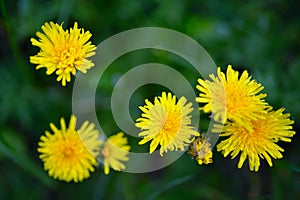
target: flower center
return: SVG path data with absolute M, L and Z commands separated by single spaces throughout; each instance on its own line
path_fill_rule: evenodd
M 71 49 L 66 49 L 61 52 L 60 56 L 60 60 L 58 64 L 60 66 L 64 68 L 71 67 L 73 67 L 75 59 L 75 49 L 73 48 L 69 48 Z
M 75 153 L 75 149 L 72 147 L 65 147 L 62 152 L 62 153 L 65 158 L 68 158 L 72 157 Z
M 103 152 L 101 152 L 104 157 L 108 157 L 110 154 L 110 149 L 106 146 L 105 146 L 102 151 Z
M 226 106 L 229 111 L 235 110 L 236 109 L 236 105 L 234 104 L 239 104 L 243 102 L 241 102 L 241 98 L 242 92 L 236 87 L 227 87 L 226 90 L 226 97 L 225 95 Z
M 165 121 L 161 130 L 165 135 L 171 137 L 175 137 L 178 131 L 180 126 L 181 120 L 178 116 L 178 113 L 168 113 Z

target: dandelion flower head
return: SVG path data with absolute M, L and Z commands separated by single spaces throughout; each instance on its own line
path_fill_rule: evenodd
M 55 23 L 51 22 L 49 23 L 45 23 L 41 28 L 44 33 L 38 32 L 36 34 L 39 39 L 31 38 L 32 45 L 40 48 L 40 52 L 36 55 L 30 57 L 30 62 L 37 65 L 36 69 L 46 68 L 46 74 L 49 75 L 55 72 L 57 75 L 57 81 L 61 81 L 62 85 L 65 86 L 67 82 L 71 82 L 71 74 L 75 75 L 77 70 L 86 73 L 88 69 L 94 66 L 94 63 L 90 60 L 87 59 L 95 54 L 96 47 L 89 41 L 92 35 L 89 31 L 84 32 L 84 29 L 78 28 L 77 22 L 74 23 L 74 27 L 69 30 L 63 30 L 62 25 Z
M 169 93 L 163 92 L 161 96 L 155 97 L 153 105 L 149 100 L 145 100 L 146 105 L 139 107 L 142 112 L 142 116 L 136 120 L 136 127 L 141 129 L 139 136 L 144 138 L 138 143 L 141 145 L 146 143 L 152 140 L 150 144 L 150 155 L 160 144 L 160 155 L 162 156 L 164 152 L 177 150 L 179 149 L 183 151 L 185 147 L 189 145 L 192 141 L 195 136 L 199 136 L 198 132 L 194 130 L 193 126 L 191 126 L 191 116 L 189 115 L 193 110 L 192 103 L 187 103 L 186 97 L 181 97 L 176 104 L 176 96 Z
M 124 133 L 121 132 L 117 134 L 110 136 L 108 139 L 105 143 L 101 151 L 101 156 L 103 157 L 104 171 L 105 174 L 109 174 L 110 168 L 110 167 L 115 170 L 118 171 L 124 170 L 126 167 L 124 163 L 121 163 L 129 160 L 128 153 L 129 149 L 130 151 L 130 145 L 129 147 L 127 139 L 128 138 L 124 137 Z
M 203 110 L 206 114 L 212 112 L 214 120 L 218 122 L 225 123 L 228 119 L 236 122 L 250 129 L 249 120 L 261 119 L 263 113 L 266 113 L 265 109 L 267 104 L 263 99 L 267 94 L 257 94 L 264 89 L 262 85 L 251 79 L 246 70 L 242 73 L 240 77 L 238 71 L 233 70 L 230 64 L 227 69 L 226 76 L 221 70 L 219 66 L 218 71 L 216 77 L 213 73 L 209 76 L 211 80 L 206 80 L 198 79 L 198 83 L 200 84 L 195 87 L 200 91 L 200 95 L 196 99 L 197 102 L 206 104 L 199 109 Z
M 245 160 L 248 158 L 249 165 L 250 171 L 258 171 L 260 166 L 260 159 L 266 159 L 267 163 L 271 166 L 273 165 L 271 158 L 278 159 L 283 157 L 281 153 L 285 150 L 276 144 L 278 141 L 291 142 L 291 137 L 296 133 L 290 129 L 292 128 L 293 121 L 289 119 L 290 115 L 289 113 L 283 114 L 284 109 L 282 108 L 275 111 L 271 111 L 272 108 L 268 108 L 268 113 L 264 114 L 264 119 L 256 120 L 251 120 L 250 123 L 253 133 L 243 127 L 238 125 L 237 123 L 229 122 L 224 127 L 220 125 L 220 130 L 218 130 L 218 125 L 216 125 L 216 130 L 223 133 L 219 135 L 228 138 L 220 142 L 217 146 L 217 150 L 222 152 L 225 157 L 229 155 L 233 158 L 237 157 L 240 152 L 241 152 L 240 158 L 238 164 L 238 168 L 242 167 Z
M 80 128 L 76 131 L 76 117 L 72 114 L 68 128 L 63 117 L 60 121 L 61 129 L 58 129 L 52 122 L 49 127 L 53 130 L 53 134 L 47 131 L 40 138 L 38 145 L 38 151 L 40 154 L 40 158 L 44 164 L 44 168 L 52 178 L 68 182 L 73 181 L 78 182 L 89 177 L 90 173 L 94 171 L 94 167 L 97 163 L 96 156 L 99 156 L 101 141 L 98 139 L 99 135 L 98 131 L 94 129 L 94 124 L 87 121 L 84 122 Z

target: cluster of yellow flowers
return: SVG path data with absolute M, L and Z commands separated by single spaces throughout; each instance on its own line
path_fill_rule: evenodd
M 230 154 L 233 159 L 241 153 L 237 168 L 241 168 L 247 157 L 250 171 L 259 171 L 260 159 L 266 159 L 267 163 L 272 166 L 271 157 L 277 159 L 282 157 L 283 149 L 277 145 L 278 141 L 290 142 L 292 137 L 295 133 L 292 129 L 293 122 L 288 113 L 284 114 L 284 108 L 275 110 L 263 99 L 268 95 L 260 93 L 263 89 L 262 85 L 251 78 L 246 70 L 240 75 L 229 65 L 225 75 L 218 67 L 217 76 L 211 74 L 208 80 L 199 79 L 196 88 L 201 92 L 195 100 L 200 103 L 205 104 L 199 109 L 206 113 L 211 113 L 211 118 L 215 122 L 213 130 L 226 138 L 217 145 L 217 149 L 226 157 Z M 128 155 L 130 148 L 127 139 L 122 132 L 112 136 L 105 141 L 100 140 L 100 134 L 93 123 L 85 121 L 80 128 L 76 129 L 76 117 L 72 114 L 68 128 L 64 119 L 60 120 L 61 129 L 50 123 L 53 134 L 47 131 L 41 136 L 38 149 L 46 171 L 55 179 L 77 182 L 89 177 L 97 164 L 97 158 L 103 161 L 105 175 L 109 173 L 110 167 L 118 171 L 126 168 L 124 162 L 129 160 Z M 162 92 L 161 96 L 155 97 L 153 103 L 146 98 L 144 106 L 139 107 L 142 112 L 141 117 L 136 120 L 136 126 L 141 130 L 138 136 L 142 138 L 138 144 L 142 145 L 150 141 L 150 155 L 158 148 L 161 156 L 169 151 L 188 150 L 189 154 L 201 165 L 212 163 L 212 147 L 208 140 L 193 127 L 191 121 L 192 103 L 187 101 L 186 97 L 181 97 L 177 100 L 174 94 Z M 71 74 L 75 75 L 77 70 L 86 73 L 95 63 L 87 59 L 95 54 L 96 47 L 89 42 L 92 33 L 78 28 L 77 22 L 70 30 L 63 30 L 62 26 L 51 22 L 42 26 L 43 33 L 37 32 L 38 40 L 31 38 L 32 45 L 37 46 L 41 49 L 37 55 L 29 57 L 32 64 L 37 64 L 37 69 L 47 67 L 46 74 L 51 75 L 54 71 L 58 75 L 57 79 L 64 87 L 71 79 Z
M 223 137 L 228 137 L 217 145 L 217 150 L 222 152 L 225 157 L 229 154 L 234 158 L 241 152 L 238 168 L 241 168 L 248 156 L 249 164 L 250 171 L 258 171 L 260 164 L 260 158 L 266 159 L 269 165 L 272 166 L 271 157 L 276 158 L 282 158 L 283 149 L 276 144 L 279 141 L 291 142 L 291 138 L 295 133 L 292 128 L 293 121 L 289 119 L 290 114 L 283 114 L 283 107 L 274 112 L 271 107 L 263 98 L 268 95 L 258 93 L 263 89 L 262 85 L 251 79 L 245 70 L 240 77 L 238 72 L 233 70 L 230 64 L 227 69 L 226 75 L 218 68 L 217 76 L 210 74 L 210 80 L 197 79 L 199 84 L 195 87 L 200 91 L 200 95 L 196 99 L 197 102 L 206 104 L 199 109 L 207 113 L 212 113 L 211 117 L 215 121 L 213 131 L 219 133 Z M 150 154 L 154 151 L 159 144 L 160 146 L 160 155 L 168 150 L 183 150 L 185 146 L 189 146 L 189 154 L 196 159 L 199 164 L 208 164 L 212 162 L 212 156 L 211 145 L 203 136 L 199 137 L 194 137 L 200 135 L 191 125 L 190 116 L 189 114 L 192 110 L 191 103 L 186 104 L 186 99 L 182 96 L 176 105 L 176 97 L 169 94 L 162 93 L 162 97 L 156 97 L 153 104 L 146 99 L 146 105 L 140 108 L 143 112 L 142 117 L 137 120 L 136 126 L 142 129 L 139 136 L 145 137 L 140 141 L 140 145 L 152 140 L 150 147 Z
M 266 159 L 269 165 L 272 166 L 271 156 L 276 159 L 282 158 L 283 149 L 276 144 L 279 141 L 291 142 L 291 138 L 295 133 L 292 128 L 293 121 L 289 119 L 290 114 L 283 114 L 284 108 L 273 111 L 271 106 L 264 100 L 265 94 L 258 93 L 264 89 L 262 85 L 251 79 L 245 70 L 240 77 L 238 72 L 229 65 L 225 74 L 218 68 L 217 76 L 210 74 L 210 80 L 197 79 L 199 84 L 195 87 L 200 91 L 199 97 L 195 98 L 197 102 L 206 104 L 199 109 L 207 113 L 211 113 L 211 117 L 214 122 L 213 132 L 220 133 L 221 137 L 228 137 L 217 145 L 217 150 L 221 152 L 226 157 L 229 153 L 233 159 L 241 152 L 238 168 L 241 168 L 248 156 L 249 166 L 251 171 L 258 171 L 260 164 L 260 158 Z M 143 144 L 151 140 L 150 149 L 151 154 L 160 144 L 160 153 L 161 155 L 168 150 L 182 150 L 189 145 L 189 154 L 197 160 L 198 164 L 207 164 L 212 163 L 212 148 L 210 143 L 191 126 L 190 113 L 192 112 L 191 103 L 186 103 L 186 99 L 182 96 L 176 104 L 176 97 L 168 93 L 163 92 L 161 97 L 155 97 L 154 104 L 147 100 L 145 101 L 146 105 L 139 107 L 143 113 L 142 117 L 137 119 L 136 127 L 142 128 L 139 136 L 143 137 L 139 144 Z
M 61 128 L 57 128 L 53 123 L 49 123 L 53 134 L 47 131 L 40 138 L 38 150 L 40 157 L 44 164 L 44 168 L 51 177 L 68 182 L 73 181 L 78 182 L 90 177 L 90 172 L 95 171 L 95 167 L 98 163 L 98 160 L 102 162 L 104 166 L 104 173 L 109 175 L 109 168 L 119 171 L 126 168 L 123 162 L 129 160 L 128 153 L 130 149 L 127 139 L 122 132 L 111 136 L 105 141 L 101 140 L 99 131 L 95 129 L 95 125 L 87 121 L 84 122 L 79 129 L 76 129 L 76 117 L 71 115 L 69 126 L 67 128 L 64 118 L 59 119 Z M 75 75 L 77 70 L 86 73 L 88 68 L 89 69 L 95 65 L 92 61 L 87 59 L 95 54 L 96 47 L 88 41 L 92 35 L 89 31 L 86 32 L 82 29 L 78 28 L 78 24 L 75 22 L 74 27 L 69 30 L 63 30 L 62 25 L 51 23 L 45 23 L 42 27 L 43 33 L 37 31 L 38 40 L 31 38 L 32 45 L 39 47 L 41 51 L 36 55 L 30 57 L 30 62 L 37 65 L 37 69 L 44 67 L 47 68 L 46 74 L 49 75 L 55 72 L 58 76 L 56 81 L 60 81 L 64 87 L 71 79 L 71 74 Z
M 42 135 L 38 144 L 38 151 L 40 154 L 40 158 L 44 163 L 44 168 L 53 178 L 69 182 L 70 181 L 77 182 L 89 177 L 91 172 L 95 170 L 94 168 L 97 164 L 97 158 L 103 161 L 104 169 L 104 173 L 109 175 L 109 169 L 110 167 L 117 171 L 125 169 L 125 165 L 121 162 L 130 160 L 127 155 L 130 148 L 127 139 L 122 132 L 115 135 L 110 136 L 106 142 L 100 140 L 100 135 L 98 130 L 94 129 L 95 124 L 85 121 L 77 131 L 76 127 L 76 117 L 72 114 L 68 129 L 63 117 L 60 121 L 61 129 L 59 129 L 52 123 L 50 123 L 50 127 L 53 132 L 53 134 L 47 131 Z
M 266 159 L 269 165 L 272 166 L 271 156 L 276 159 L 282 158 L 283 149 L 276 144 L 279 141 L 291 142 L 291 138 L 295 133 L 292 128 L 293 121 L 289 119 L 290 113 L 283 114 L 284 108 L 273 111 L 273 108 L 263 99 L 268 95 L 259 93 L 264 87 L 251 78 L 245 69 L 239 78 L 239 72 L 233 70 L 229 64 L 225 75 L 218 67 L 217 77 L 212 74 L 210 76 L 210 80 L 205 80 L 199 79 L 197 89 L 201 92 L 196 101 L 205 104 L 201 109 L 207 113 L 212 113 L 212 118 L 219 123 L 215 125 L 215 132 L 221 132 L 220 137 L 228 137 L 217 145 L 217 150 L 222 152 L 225 158 L 230 154 L 233 160 L 241 151 L 240 159 L 238 163 L 238 168 L 241 168 L 248 156 L 249 167 L 251 171 L 258 171 L 260 164 L 260 158 Z

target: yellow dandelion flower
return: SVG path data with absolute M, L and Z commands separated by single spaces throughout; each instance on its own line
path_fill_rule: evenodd
M 116 171 L 120 171 L 126 168 L 126 166 L 121 162 L 127 161 L 129 160 L 128 153 L 129 149 L 130 151 L 130 147 L 128 144 L 127 138 L 122 136 L 125 134 L 121 132 L 117 134 L 109 137 L 107 141 L 105 143 L 101 151 L 101 154 L 103 158 L 104 170 L 104 174 L 109 174 L 110 167 Z
M 265 110 L 267 103 L 263 99 L 267 94 L 258 94 L 264 87 L 251 78 L 246 70 L 239 76 L 239 72 L 233 70 L 230 64 L 227 69 L 226 76 L 218 67 L 217 78 L 213 74 L 209 75 L 211 80 L 206 80 L 198 79 L 198 83 L 200 84 L 195 87 L 200 91 L 200 95 L 196 99 L 197 102 L 206 104 L 200 108 L 206 113 L 212 112 L 214 120 L 223 123 L 225 123 L 228 119 L 244 125 L 245 127 L 250 128 L 248 121 L 258 119 L 262 119 L 262 114 L 267 112 Z
M 199 165 L 212 163 L 212 156 L 213 154 L 211 150 L 211 146 L 209 142 L 203 137 L 205 136 L 202 136 L 195 138 L 191 144 L 189 150 L 189 154 L 193 157 L 195 158 Z
M 191 125 L 191 116 L 189 115 L 193 110 L 192 103 L 187 103 L 186 97 L 181 97 L 176 104 L 176 96 L 170 93 L 166 94 L 164 91 L 160 97 L 155 97 L 154 104 L 146 99 L 145 101 L 146 105 L 138 107 L 143 111 L 142 117 L 137 119 L 136 127 L 141 128 L 139 135 L 144 138 L 138 143 L 141 145 L 146 143 L 151 140 L 150 147 L 150 155 L 160 144 L 160 155 L 162 156 L 164 152 L 171 151 L 179 149 L 183 151 L 185 146 L 188 146 L 192 141 L 195 136 L 199 136 L 199 134 Z
M 292 129 L 293 120 L 289 120 L 290 114 L 283 114 L 284 109 L 282 108 L 275 111 L 271 111 L 272 108 L 268 108 L 268 113 L 264 115 L 264 119 L 256 120 L 251 120 L 250 124 L 254 132 L 249 132 L 248 130 L 241 126 L 235 123 L 230 122 L 224 126 L 222 131 L 223 133 L 219 135 L 229 137 L 221 142 L 217 145 L 217 150 L 222 152 L 225 158 L 230 153 L 232 159 L 238 156 L 239 152 L 242 152 L 238 164 L 238 168 L 241 168 L 245 160 L 248 158 L 249 162 L 249 167 L 251 171 L 258 171 L 260 164 L 260 158 L 265 159 L 271 167 L 272 165 L 271 157 L 278 159 L 283 157 L 281 153 L 285 150 L 276 144 L 279 140 L 286 142 L 291 142 L 290 138 L 296 133 L 290 129 Z M 220 130 L 223 128 L 220 126 Z M 218 129 L 218 126 L 215 127 Z
M 65 121 L 62 117 L 60 121 L 61 127 L 61 131 L 52 123 L 50 123 L 50 127 L 54 133 L 54 135 L 47 131 L 40 138 L 38 151 L 40 154 L 39 158 L 43 161 L 45 169 L 51 177 L 68 182 L 72 181 L 77 182 L 89 177 L 90 173 L 94 171 L 94 167 L 97 163 L 96 157 L 100 151 L 101 140 L 98 140 L 99 135 L 98 131 L 94 129 L 94 124 L 87 121 L 84 122 L 79 130 L 76 130 L 76 117 L 72 114 L 68 128 L 67 129 Z
M 39 39 L 31 38 L 32 45 L 36 46 L 40 48 L 40 52 L 36 55 L 30 57 L 30 62 L 37 65 L 36 70 L 44 67 L 47 69 L 45 74 L 49 75 L 55 72 L 58 76 L 56 81 L 62 81 L 62 85 L 65 86 L 67 82 L 71 81 L 71 74 L 75 75 L 77 70 L 86 73 L 88 69 L 94 66 L 94 63 L 90 60 L 87 59 L 95 54 L 96 46 L 92 45 L 90 41 L 88 42 L 92 35 L 89 31 L 84 32 L 84 29 L 78 28 L 77 22 L 74 23 L 74 27 L 69 30 L 63 30 L 62 25 L 55 23 L 51 22 L 49 23 L 45 23 L 41 28 L 44 33 L 38 32 L 36 34 Z

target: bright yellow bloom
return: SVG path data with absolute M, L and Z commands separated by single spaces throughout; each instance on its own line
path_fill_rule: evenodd
M 74 76 L 76 74 L 76 70 L 86 73 L 88 69 L 94 66 L 94 63 L 90 60 L 86 60 L 95 54 L 96 46 L 92 45 L 90 41 L 88 42 L 92 35 L 89 31 L 85 32 L 84 33 L 84 29 L 78 28 L 77 22 L 75 22 L 74 27 L 69 30 L 63 30 L 62 25 L 52 23 L 46 23 L 41 27 L 44 33 L 38 32 L 36 34 L 39 39 L 31 38 L 32 45 L 36 46 L 40 48 L 40 52 L 36 55 L 30 57 L 30 62 L 37 65 L 36 70 L 44 67 L 47 69 L 46 74 L 49 75 L 55 72 L 58 76 L 56 81 L 62 81 L 62 85 L 65 86 L 66 82 L 70 82 L 71 78 L 71 72 Z
M 196 159 L 199 165 L 212 163 L 212 156 L 213 154 L 211 150 L 211 146 L 209 142 L 206 140 L 205 140 L 204 136 L 202 136 L 195 138 L 195 139 L 191 144 L 189 150 L 189 154 Z
M 248 130 L 241 126 L 235 123 L 230 122 L 224 126 L 220 126 L 220 131 L 224 132 L 219 136 L 224 136 L 228 137 L 228 138 L 220 142 L 217 147 L 217 151 L 221 151 L 225 158 L 230 153 L 232 159 L 236 157 L 241 151 L 241 154 L 238 165 L 238 168 L 241 168 L 245 160 L 248 158 L 249 162 L 249 167 L 251 171 L 258 171 L 260 164 L 260 158 L 265 159 L 271 167 L 272 165 L 271 157 L 277 159 L 283 157 L 281 153 L 285 150 L 276 144 L 279 140 L 287 142 L 291 141 L 290 137 L 291 137 L 296 133 L 290 129 L 292 129 L 293 120 L 289 120 L 290 114 L 283 114 L 284 109 L 282 108 L 275 111 L 271 111 L 272 108 L 268 108 L 268 113 L 264 114 L 264 119 L 256 120 L 251 120 L 250 123 L 253 132 L 249 132 Z M 216 128 L 218 129 L 218 125 Z
M 264 89 L 262 85 L 251 79 L 246 70 L 239 76 L 239 72 L 232 69 L 230 64 L 227 69 L 226 76 L 219 67 L 216 78 L 213 74 L 209 75 L 211 80 L 206 80 L 198 79 L 198 83 L 200 84 L 195 87 L 201 92 L 195 101 L 206 104 L 201 108 L 205 113 L 211 112 L 215 121 L 225 123 L 228 119 L 236 122 L 240 124 L 249 129 L 251 128 L 248 122 L 251 120 L 262 119 L 263 114 L 267 112 L 265 111 L 267 103 L 263 99 L 267 94 L 257 94 Z
M 130 151 L 130 147 L 128 144 L 127 138 L 122 136 L 124 136 L 125 135 L 121 132 L 117 134 L 109 137 L 107 141 L 105 143 L 101 152 L 102 158 L 103 156 L 104 172 L 105 174 L 109 174 L 110 167 L 115 170 L 118 171 L 125 169 L 125 165 L 121 162 L 127 161 L 129 160 L 128 153 L 129 149 Z
M 84 122 L 79 130 L 76 130 L 76 117 L 72 114 L 68 128 L 67 129 L 65 121 L 62 117 L 60 121 L 61 127 L 61 131 L 52 123 L 50 123 L 50 127 L 55 134 L 52 134 L 46 130 L 45 135 L 42 135 L 38 144 L 38 151 L 40 154 L 40 158 L 44 163 L 44 168 L 48 173 L 50 177 L 68 182 L 72 181 L 77 182 L 89 177 L 90 173 L 94 171 L 94 167 L 97 163 L 96 156 L 99 154 L 100 150 L 101 141 L 98 139 L 99 135 L 98 131 L 94 129 L 94 124 L 87 121 Z
M 187 103 L 186 97 L 181 97 L 176 104 L 176 96 L 170 93 L 166 94 L 164 91 L 161 97 L 155 97 L 154 104 L 146 99 L 145 101 L 146 105 L 138 107 L 143 111 L 142 117 L 137 119 L 136 126 L 142 130 L 139 134 L 139 136 L 144 137 L 139 143 L 141 145 L 146 143 L 151 140 L 150 149 L 150 155 L 160 144 L 160 155 L 162 156 L 164 152 L 176 150 L 184 150 L 184 147 L 189 145 L 192 141 L 195 136 L 199 136 L 199 134 L 191 125 L 191 116 L 189 115 L 193 110 L 192 103 Z

